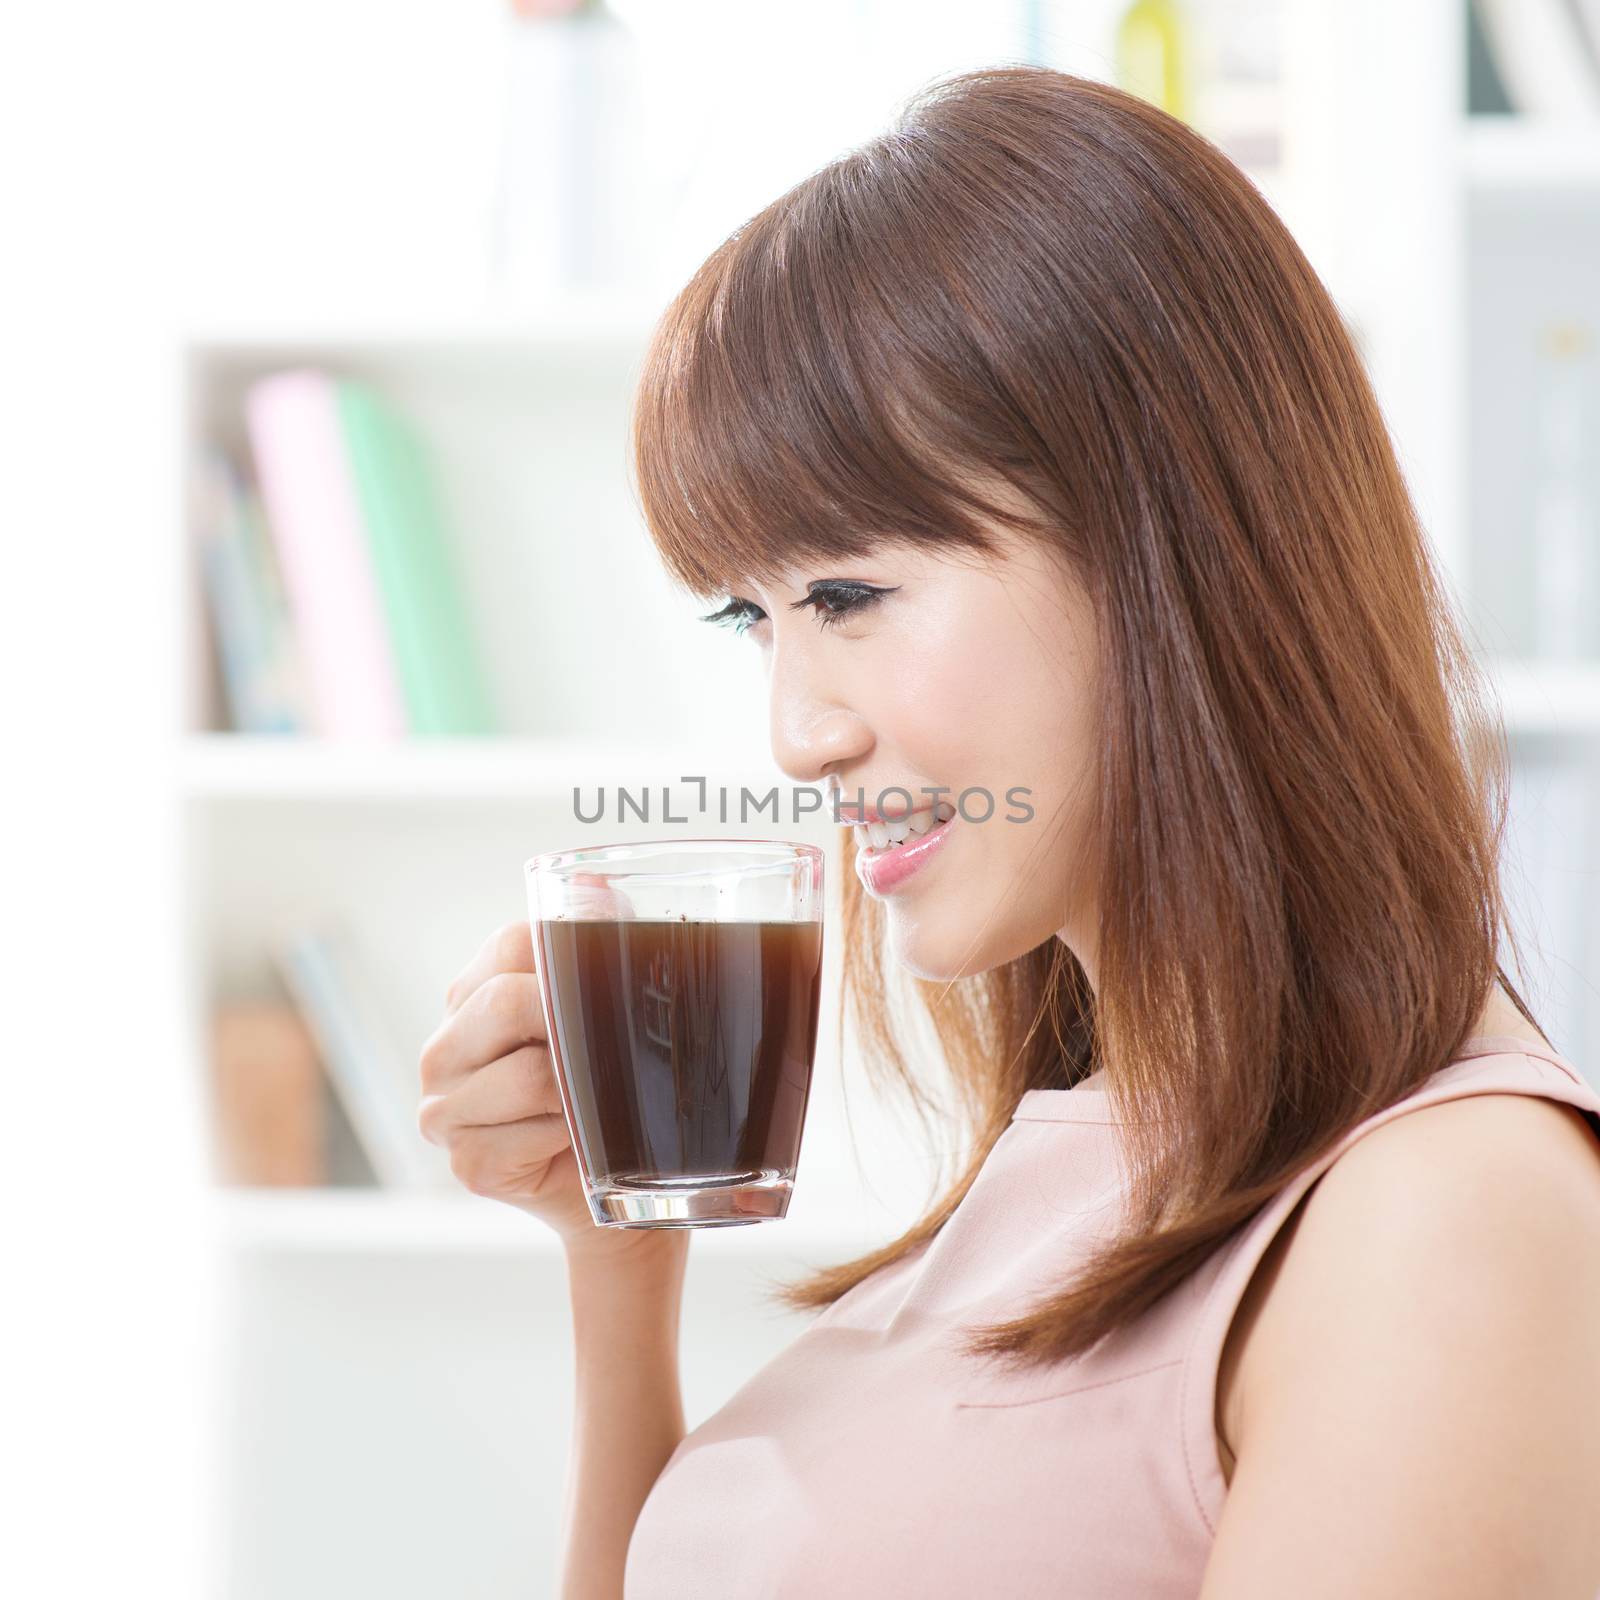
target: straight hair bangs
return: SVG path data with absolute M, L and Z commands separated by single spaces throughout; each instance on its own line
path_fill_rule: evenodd
M 850 205 L 852 164 L 886 159 L 879 151 L 864 151 L 778 199 L 722 243 L 668 307 L 652 335 L 634 400 L 633 461 L 640 508 L 657 549 L 674 579 L 699 598 L 730 593 L 742 579 L 775 577 L 823 560 L 858 559 L 895 542 L 992 553 L 996 544 L 985 520 L 1036 533 L 1040 525 L 983 496 L 981 484 L 1001 477 L 1026 493 L 1032 478 L 1014 440 L 984 440 L 962 398 L 978 375 L 951 365 L 949 352 L 964 330 L 946 291 L 896 259 L 888 237 L 906 224 Z

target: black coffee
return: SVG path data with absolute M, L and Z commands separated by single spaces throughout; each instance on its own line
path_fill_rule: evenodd
M 821 923 L 557 919 L 534 924 L 551 996 L 552 1051 L 572 1097 L 583 1161 L 592 1179 L 619 1183 L 700 1178 L 757 1179 L 796 1165 L 811 1077 L 820 995 Z

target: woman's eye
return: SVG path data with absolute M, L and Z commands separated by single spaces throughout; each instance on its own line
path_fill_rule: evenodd
M 825 628 L 846 617 L 864 611 L 892 592 L 894 588 L 878 588 L 864 584 L 838 581 L 814 583 L 804 597 L 790 605 L 791 610 L 813 608 L 821 627 Z M 752 602 L 735 595 L 717 610 L 699 620 L 731 628 L 739 636 L 766 618 L 766 613 Z
M 704 616 L 700 620 L 724 627 L 731 627 L 736 635 L 741 635 L 750 627 L 764 618 L 765 613 L 751 602 L 734 596 L 715 612 Z
M 859 583 L 823 582 L 812 585 L 806 597 L 794 604 L 793 610 L 808 606 L 813 607 L 821 626 L 825 628 L 847 616 L 864 611 L 879 602 L 885 595 L 894 592 L 893 588 L 879 588 Z

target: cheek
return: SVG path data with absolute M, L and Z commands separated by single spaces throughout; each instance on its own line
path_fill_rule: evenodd
M 947 635 L 947 646 L 920 664 L 927 693 L 919 729 L 926 761 L 939 782 L 984 788 L 994 797 L 991 819 L 968 830 L 963 855 L 973 876 L 963 888 L 960 922 L 964 945 L 981 925 L 979 967 L 1012 958 L 1052 935 L 1093 890 L 1089 880 L 1098 760 L 1095 662 L 1060 616 L 1047 612 L 1020 613 L 1008 602 Z M 952 952 L 941 948 L 931 965 L 950 965 Z M 935 917 L 921 936 L 939 945 Z M 1008 820 L 1029 808 L 1034 815 L 1022 821 Z M 975 815 L 986 807 L 975 795 L 971 808 Z M 1013 788 L 1027 791 L 1015 800 L 1007 799 Z
M 1059 617 L 1020 614 L 1013 603 L 953 607 L 892 642 L 892 649 L 875 664 L 873 680 L 879 691 L 873 724 L 903 760 L 933 783 L 986 788 L 993 796 L 996 818 L 1018 809 L 1005 800 L 1013 786 L 1031 790 L 1028 801 L 1042 817 L 1062 803 L 1071 811 L 1094 759 L 1092 663 L 1071 648 Z M 1006 824 L 1006 833 L 1031 831 L 1023 824 Z
M 1027 772 L 1040 748 L 1041 735 L 1058 744 L 1059 729 L 1047 728 L 1061 702 L 1061 680 L 1010 613 L 951 607 L 949 613 L 920 616 L 916 628 L 900 629 L 874 664 L 877 707 L 869 714 L 878 733 L 932 783 L 989 787 L 1001 805 L 1006 787 L 1031 783 Z

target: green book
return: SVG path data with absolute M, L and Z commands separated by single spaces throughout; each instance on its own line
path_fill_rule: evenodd
M 414 431 L 367 386 L 347 379 L 337 383 L 339 414 L 412 733 L 421 736 L 477 735 L 495 732 L 491 702 L 423 448 Z

